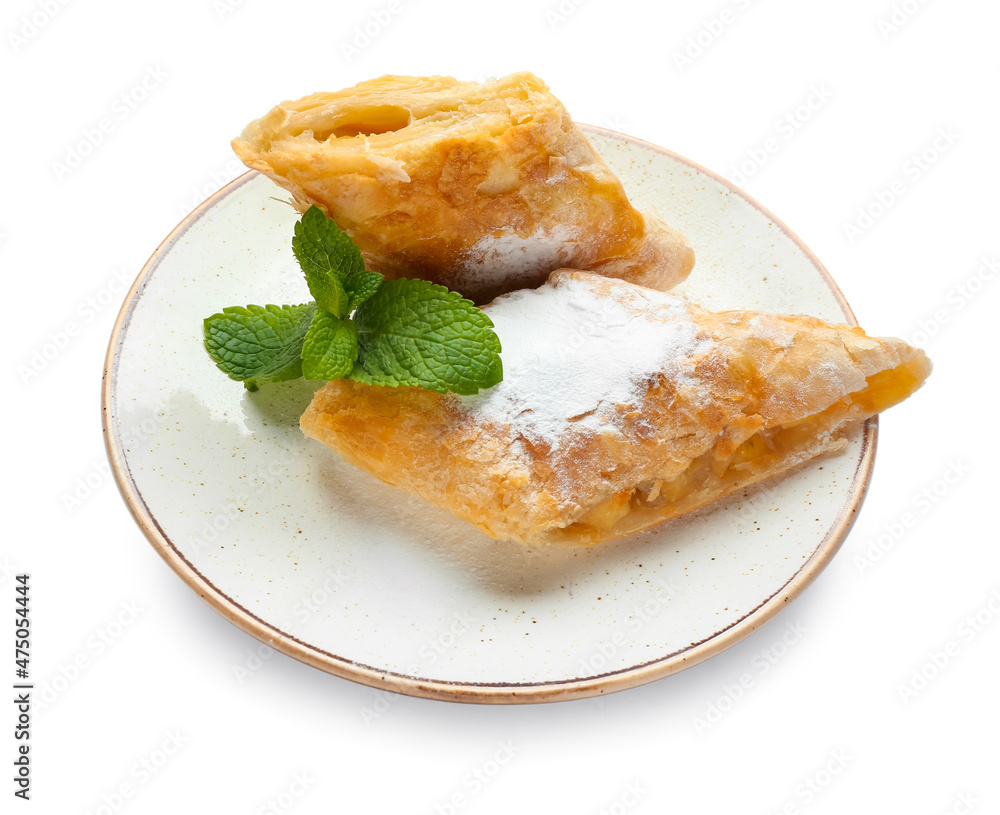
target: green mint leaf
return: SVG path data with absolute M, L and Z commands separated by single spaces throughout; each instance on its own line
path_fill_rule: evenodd
M 306 336 L 302 349 L 302 369 L 304 377 L 309 380 L 331 380 L 345 377 L 352 372 L 359 354 L 358 331 L 353 321 L 339 318 L 333 314 L 323 311 L 316 311 Z
M 474 394 L 502 380 L 501 347 L 490 318 L 470 301 L 440 285 L 417 279 L 398 279 L 383 283 L 371 298 L 360 305 L 354 316 L 359 335 L 360 365 L 353 376 L 373 384 L 419 386 L 442 393 Z
M 248 390 L 256 390 L 259 382 L 279 382 L 298 378 L 302 375 L 301 356 L 303 342 L 316 310 L 315 303 L 297 305 L 230 307 L 204 320 L 204 339 L 206 349 L 218 367 L 232 379 L 243 381 Z
M 347 317 L 351 310 L 350 298 L 342 283 L 333 276 L 324 280 L 320 286 L 310 286 L 311 293 L 317 298 L 316 303 L 319 308 L 339 317 Z
M 349 297 L 349 309 L 352 311 L 372 296 L 385 280 L 383 275 L 363 269 L 359 272 L 353 272 L 344 280 L 344 287 Z
M 296 224 L 292 243 L 293 251 L 301 267 L 310 290 L 319 307 L 340 317 L 346 317 L 353 306 L 351 301 L 355 298 L 347 290 L 347 282 L 372 273 L 366 272 L 360 251 L 347 234 L 342 230 L 316 206 L 311 206 Z M 352 283 L 351 292 L 362 287 Z

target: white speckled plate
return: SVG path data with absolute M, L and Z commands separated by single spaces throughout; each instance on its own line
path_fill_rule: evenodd
M 296 215 L 270 180 L 248 172 L 201 205 L 160 245 L 131 290 L 114 329 L 105 369 L 104 417 L 110 461 L 128 506 L 151 543 L 183 580 L 220 613 L 272 647 L 338 676 L 397 692 L 458 701 L 497 703 L 552 701 L 613 692 L 669 675 L 718 653 L 762 625 L 799 593 L 827 563 L 847 533 L 868 484 L 875 451 L 876 423 L 854 432 L 845 454 L 805 466 L 784 478 L 634 537 L 590 549 L 535 549 L 492 541 L 464 523 L 345 464 L 331 450 L 304 438 L 296 425 L 313 389 L 301 381 L 250 393 L 218 372 L 201 345 L 202 318 L 228 305 L 310 299 L 289 244 Z M 711 309 L 750 307 L 854 323 L 847 304 L 817 259 L 771 214 L 720 178 L 670 152 L 611 132 L 588 128 L 595 145 L 623 181 L 638 208 L 654 208 L 686 234 L 697 252 L 697 265 L 682 293 Z

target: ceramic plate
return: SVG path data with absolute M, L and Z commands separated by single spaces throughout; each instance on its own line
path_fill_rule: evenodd
M 219 373 L 201 346 L 202 319 L 227 305 L 310 300 L 289 245 L 296 214 L 270 180 L 248 172 L 202 204 L 167 238 L 140 273 L 117 320 L 108 354 L 102 401 L 110 460 L 125 501 L 150 542 L 182 579 L 218 612 L 266 644 L 332 674 L 396 692 L 448 700 L 490 703 L 556 701 L 621 690 L 675 673 L 736 643 L 784 608 L 824 567 L 845 537 L 868 484 L 875 451 L 876 423 L 853 432 L 846 453 L 804 466 L 785 477 L 639 535 L 591 549 L 535 548 L 493 541 L 452 516 L 358 471 L 322 445 L 303 438 L 297 423 L 316 386 L 300 382 L 262 388 L 253 395 Z M 607 131 L 586 129 L 639 208 L 655 210 L 685 233 L 697 252 L 697 265 L 681 293 L 711 309 L 742 307 L 811 314 L 830 321 L 855 323 L 846 302 L 820 263 L 780 221 L 727 181 L 666 150 Z

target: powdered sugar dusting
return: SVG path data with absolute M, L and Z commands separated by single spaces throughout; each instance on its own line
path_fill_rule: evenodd
M 559 226 L 547 231 L 539 231 L 532 235 L 523 237 L 516 234 L 484 235 L 468 251 L 461 261 L 456 271 L 456 286 L 462 290 L 496 290 L 505 291 L 515 287 L 535 285 L 551 271 L 566 265 L 575 248 L 572 231 L 567 226 Z
M 661 371 L 678 380 L 685 379 L 682 361 L 707 341 L 692 322 L 687 302 L 667 294 L 583 273 L 566 273 L 535 290 L 522 290 L 499 298 L 486 308 L 501 341 L 504 381 L 477 396 L 461 397 L 461 407 L 476 414 L 476 420 L 511 427 L 511 435 L 555 449 L 574 431 L 614 431 L 620 404 L 638 405 L 647 390 L 650 375 Z M 600 294 L 598 286 L 611 288 L 611 296 Z

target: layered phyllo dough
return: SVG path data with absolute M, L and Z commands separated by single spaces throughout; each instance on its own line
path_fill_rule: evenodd
M 443 395 L 418 388 L 391 388 L 344 380 L 326 383 L 300 420 L 304 431 L 362 469 L 455 514 L 492 537 L 530 544 L 595 544 L 643 530 L 843 447 L 846 431 L 912 394 L 931 372 L 926 354 L 897 339 L 868 337 L 860 328 L 826 323 L 815 318 L 744 311 L 708 312 L 675 296 L 587 272 L 559 270 L 541 287 L 502 296 L 486 307 L 501 341 L 505 380 L 475 396 Z
M 684 237 L 653 214 L 632 207 L 620 182 L 545 84 L 528 72 L 482 83 L 457 81 L 449 77 L 384 76 L 334 93 L 321 93 L 282 103 L 248 126 L 232 145 L 241 159 L 291 193 L 293 204 L 302 211 L 316 204 L 359 245 L 369 269 L 391 277 L 419 277 L 443 284 L 482 304 L 502 293 L 543 283 L 551 271 L 563 267 L 583 268 L 664 291 L 684 279 L 694 266 L 694 254 Z

